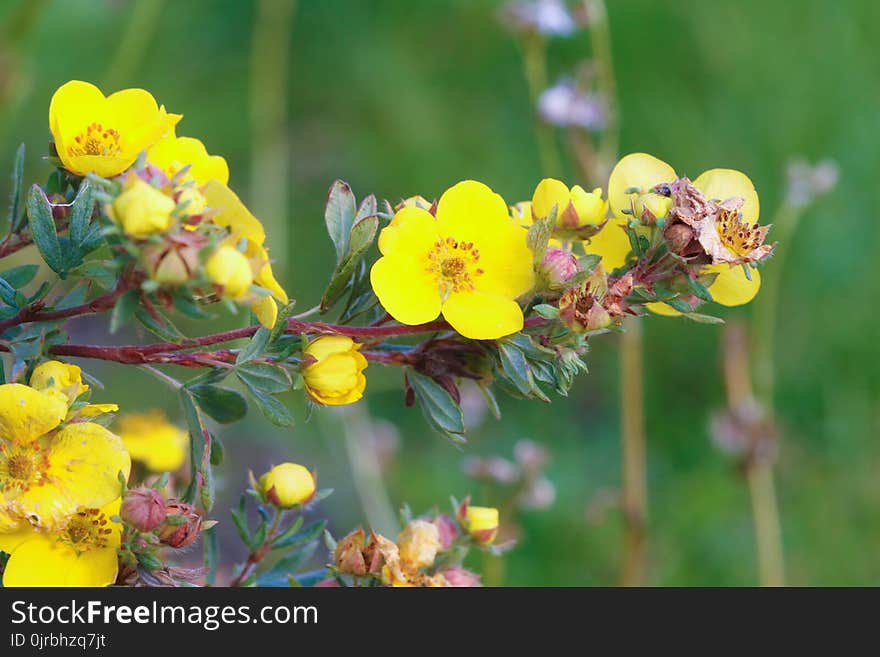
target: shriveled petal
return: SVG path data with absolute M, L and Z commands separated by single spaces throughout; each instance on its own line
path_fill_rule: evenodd
M 555 206 L 560 214 L 564 211 L 570 200 L 570 194 L 569 189 L 563 182 L 556 179 L 546 178 L 540 182 L 536 188 L 532 199 L 531 206 L 537 216 L 543 218 L 547 216 Z
M 49 477 L 71 499 L 76 501 L 78 506 L 99 507 L 108 503 L 120 495 L 119 473 L 128 478 L 131 464 L 129 455 L 121 439 L 103 426 L 93 423 L 84 422 L 71 424 L 59 431 L 50 445 L 49 466 Z
M 13 440 L 21 442 L 30 442 L 49 432 L 60 424 L 67 414 L 66 396 L 60 395 L 50 395 L 21 384 L 2 384 L 0 388 L 0 439 Z
M 622 158 L 615 166 L 610 176 L 608 186 L 608 199 L 614 216 L 620 218 L 628 217 L 622 210 L 631 208 L 631 195 L 625 191 L 631 188 L 639 188 L 642 194 L 648 193 L 650 189 L 659 184 L 671 182 L 677 178 L 675 171 L 669 164 L 653 156 L 643 153 L 633 153 Z M 668 209 L 669 201 L 653 194 L 646 202 L 648 206 L 656 214 L 657 206 L 665 205 Z
M 740 210 L 743 216 L 743 220 L 748 223 L 756 223 L 759 217 L 760 207 L 758 195 L 750 178 L 740 171 L 729 169 L 711 169 L 701 174 L 692 182 L 708 200 L 724 201 L 731 198 L 738 197 L 743 199 L 744 204 Z
M 472 339 L 495 339 L 515 333 L 523 328 L 524 318 L 520 306 L 514 301 L 506 297 L 478 292 L 469 292 L 465 293 L 454 293 L 447 299 L 442 308 L 443 316 L 455 330 L 463 336 Z
M 401 323 L 411 325 L 421 324 L 436 319 L 441 310 L 441 298 L 437 283 L 427 268 L 427 260 L 420 260 L 414 257 L 405 255 L 395 255 L 381 257 L 373 266 L 370 274 L 372 287 L 384 309 Z
M 445 191 L 438 202 L 436 218 L 439 232 L 443 237 L 452 237 L 459 241 L 473 242 L 478 245 L 481 253 L 487 248 L 491 248 L 492 242 L 498 230 L 510 223 L 508 207 L 503 198 L 484 184 L 473 180 L 466 180 Z
M 625 219 L 612 219 L 600 230 L 598 234 L 592 237 L 589 242 L 583 245 L 587 253 L 601 256 L 604 269 L 609 272 L 624 265 L 631 248 L 629 238 L 625 230 L 627 223 Z
M 735 306 L 747 304 L 755 297 L 760 288 L 761 280 L 759 271 L 752 269 L 750 273 L 751 281 L 747 278 L 742 266 L 729 267 L 725 264 L 706 266 L 706 272 L 717 272 L 718 276 L 708 288 L 715 302 L 727 306 Z
M 236 240 L 243 237 L 261 246 L 265 240 L 265 230 L 261 223 L 246 207 L 235 193 L 224 184 L 215 180 L 210 180 L 202 189 L 202 193 L 208 206 L 217 212 L 210 219 L 216 224 L 228 228 L 231 234 Z
M 379 251 L 384 255 L 395 255 L 408 254 L 415 258 L 417 254 L 425 255 L 430 251 L 439 237 L 437 221 L 428 211 L 416 206 L 407 206 L 398 211 L 388 226 L 381 231 L 378 240 Z

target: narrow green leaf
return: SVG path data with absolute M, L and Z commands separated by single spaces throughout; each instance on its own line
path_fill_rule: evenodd
M 341 180 L 336 180 L 332 185 L 329 192 L 325 210 L 325 222 L 330 237 L 333 242 L 337 257 L 337 263 L 341 262 L 344 256 L 349 252 L 349 239 L 357 210 L 355 197 L 349 185 Z
M 12 179 L 12 190 L 10 199 L 9 218 L 9 225 L 11 234 L 17 232 L 21 227 L 24 218 L 21 211 L 21 203 L 23 184 L 23 179 L 25 155 L 25 144 L 22 142 L 17 150 L 13 168 Z
M 236 366 L 236 374 L 248 388 L 267 393 L 279 393 L 290 389 L 292 385 L 290 374 L 281 366 L 268 363 L 251 362 Z
M 240 364 L 262 355 L 265 351 L 270 339 L 271 331 L 262 326 L 254 335 L 245 347 L 241 349 L 236 360 L 236 364 Z
M 65 258 L 60 245 L 57 234 L 51 206 L 41 188 L 37 185 L 33 185 L 30 190 L 27 202 L 27 211 L 32 237 L 44 260 L 51 269 L 63 277 L 66 273 L 64 268 Z
M 293 427 L 295 424 L 295 419 L 289 409 L 279 400 L 271 395 L 249 388 L 251 394 L 254 402 L 263 414 L 272 424 L 282 427 Z
M 206 478 L 205 473 L 210 469 L 210 445 L 211 437 L 194 396 L 186 387 L 181 387 L 180 392 L 180 399 L 190 436 L 190 482 L 183 496 L 183 501 L 191 504 L 195 502 L 200 490 L 200 478 L 212 483 L 210 473 Z
M 504 339 L 497 342 L 502 368 L 504 372 L 522 395 L 530 395 L 534 387 L 534 382 L 528 362 L 523 352 L 508 339 Z
M 159 311 L 155 311 L 159 318 L 154 317 L 146 308 L 138 304 L 134 312 L 135 316 L 141 324 L 151 332 L 162 340 L 179 343 L 184 341 L 185 337 L 173 323 Z
M 189 387 L 189 391 L 197 401 L 200 407 L 205 413 L 218 422 L 223 423 L 229 423 L 234 422 L 244 417 L 247 411 L 247 404 L 245 398 L 237 391 L 219 386 L 207 384 L 201 384 Z
M 79 253 L 79 255 L 84 255 L 80 249 L 87 234 L 95 203 L 93 196 L 93 188 L 87 179 L 83 179 L 77 194 L 73 202 L 70 215 L 69 228 L 69 234 L 73 246 Z
M 427 420 L 436 428 L 443 432 L 451 434 L 464 434 L 464 426 L 462 410 L 452 397 L 447 390 L 430 378 L 413 370 L 408 370 L 407 376 L 409 383 L 413 390 Z
M 132 319 L 139 304 L 139 293 L 135 290 L 129 290 L 118 299 L 111 313 L 110 327 L 109 329 L 111 333 L 115 333 L 120 327 L 126 324 Z
M 275 539 L 272 544 L 273 549 L 286 548 L 306 543 L 314 540 L 321 536 L 326 526 L 326 520 L 319 520 L 310 524 L 301 530 L 293 533 L 286 532 Z
M 379 220 L 377 216 L 366 218 L 355 224 L 351 231 L 349 250 L 339 263 L 323 296 L 321 303 L 321 312 L 326 311 L 339 299 L 350 282 L 356 266 L 364 254 L 373 242 L 378 230 Z
M 219 564 L 219 542 L 215 527 L 212 527 L 202 533 L 204 545 L 204 564 L 206 569 L 205 582 L 207 586 L 215 585 L 217 569 Z
M 4 271 L 0 275 L 10 286 L 17 289 L 21 288 L 31 282 L 39 269 L 39 266 L 35 264 L 28 264 L 14 267 Z
M 683 313 L 684 317 L 698 323 L 720 325 L 726 322 L 721 318 L 698 313 L 691 312 L 689 313 Z
M 702 283 L 699 280 L 687 277 L 688 286 L 691 292 L 698 298 L 707 302 L 712 302 L 714 301 L 708 288 Z
M 559 317 L 559 309 L 556 307 L 549 304 L 539 304 L 533 307 L 534 312 L 535 312 L 543 318 L 552 320 Z

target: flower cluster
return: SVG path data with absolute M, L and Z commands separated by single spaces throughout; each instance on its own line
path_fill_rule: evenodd
M 492 547 L 499 527 L 499 514 L 496 508 L 470 506 L 468 497 L 456 509 L 454 517 L 445 514 L 409 519 L 395 542 L 371 530 L 368 535 L 362 527 L 350 533 L 335 545 L 333 570 L 335 577 L 332 583 L 348 586 L 435 587 L 464 587 L 480 585 L 480 577 L 462 566 L 469 549 L 474 547 L 493 550 L 497 553 L 505 548 Z

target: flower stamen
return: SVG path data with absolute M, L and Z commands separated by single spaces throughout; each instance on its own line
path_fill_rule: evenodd
M 67 545 L 80 554 L 92 549 L 106 547 L 108 543 L 108 538 L 113 530 L 108 526 L 109 522 L 107 517 L 100 509 L 80 507 L 59 536 L 59 541 Z
M 70 156 L 81 156 L 85 155 L 100 156 L 117 156 L 123 151 L 120 142 L 120 133 L 113 128 L 105 128 L 102 123 L 94 122 L 86 127 L 84 131 L 74 137 L 74 143 L 70 144 L 67 149 Z
M 428 271 L 434 275 L 439 289 L 444 299 L 454 292 L 474 291 L 476 287 L 473 279 L 483 274 L 483 269 L 475 266 L 480 261 L 480 253 L 473 242 L 459 241 L 452 237 L 437 239 L 428 255 Z
M 0 492 L 6 493 L 12 491 L 22 493 L 34 486 L 44 485 L 48 480 L 47 474 L 48 466 L 48 453 L 36 440 L 26 445 L 18 446 L 4 442 L 0 442 Z

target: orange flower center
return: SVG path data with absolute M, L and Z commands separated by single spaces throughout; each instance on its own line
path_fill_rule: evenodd
M 428 271 L 434 275 L 439 289 L 444 299 L 454 292 L 473 291 L 475 288 L 474 279 L 484 273 L 482 269 L 476 266 L 480 259 L 479 249 L 475 248 L 473 242 L 458 241 L 451 237 L 437 240 L 428 255 L 429 262 Z
M 109 521 L 105 514 L 98 509 L 80 507 L 76 513 L 69 521 L 65 529 L 61 532 L 59 540 L 79 553 L 95 548 L 106 547 L 108 543 L 108 538 L 114 529 L 108 526 Z
M 0 491 L 5 492 L 13 491 L 24 492 L 28 490 L 33 486 L 39 486 L 47 482 L 48 458 L 47 451 L 42 448 L 38 442 L 34 441 L 26 445 L 20 446 L 14 446 L 4 442 L 0 444 Z
M 68 153 L 72 156 L 82 156 L 86 155 L 99 156 L 118 156 L 122 150 L 120 143 L 120 135 L 117 130 L 104 126 L 100 123 L 95 122 L 87 126 L 85 130 L 76 136 L 73 143 L 68 146 Z
M 743 222 L 740 212 L 723 209 L 719 209 L 716 222 L 717 230 L 722 244 L 735 255 L 742 256 L 749 254 L 763 243 L 764 239 L 761 227 Z

